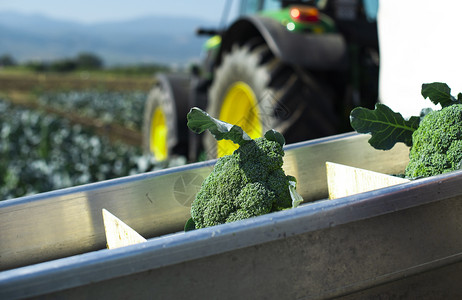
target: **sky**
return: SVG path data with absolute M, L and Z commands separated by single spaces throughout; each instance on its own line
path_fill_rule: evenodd
M 0 11 L 11 11 L 30 14 L 39 14 L 59 19 L 84 23 L 90 23 L 112 21 L 127 20 L 150 15 L 172 15 L 180 16 L 195 17 L 216 22 L 219 24 L 225 4 L 226 0 L 170 0 L 166 1 L 130 0 L 114 0 L 110 1 L 94 0 L 65 1 L 61 0 L 17 0 L 13 1 L 9 0 L 0 0 Z
M 422 83 L 441 82 L 447 83 L 451 89 L 451 94 L 455 96 L 462 91 L 462 82 L 460 78 L 460 71 L 462 67 L 460 56 L 460 34 L 462 27 L 460 20 L 460 13 L 462 9 L 462 2 L 450 0 L 439 0 L 437 6 L 434 0 L 387 0 L 381 2 L 379 13 L 379 29 L 380 51 L 380 97 L 383 103 L 407 117 L 419 115 L 421 108 L 430 107 L 436 108 L 428 99 L 424 100 L 420 93 Z

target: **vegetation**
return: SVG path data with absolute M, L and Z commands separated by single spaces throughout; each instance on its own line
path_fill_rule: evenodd
M 240 145 L 232 155 L 225 156 L 219 159 L 210 175 L 205 179 L 191 206 L 191 220 L 187 222 L 185 229 L 202 228 L 249 218 L 297 206 L 302 200 L 295 190 L 295 178 L 291 176 L 286 176 L 282 168 L 284 155 L 283 146 L 285 142 L 281 134 L 273 130 L 268 131 L 263 138 L 251 139 L 239 126 L 233 125 L 214 119 L 200 109 L 193 108 L 188 115 L 188 127 L 196 133 L 200 133 L 207 129 L 218 139 L 228 139 Z
M 442 109 L 435 111 L 424 109 L 419 117 L 415 116 L 406 121 L 399 113 L 393 112 L 389 107 L 379 103 L 373 111 L 365 108 L 355 108 L 351 113 L 350 117 L 352 128 L 361 133 L 371 133 L 370 144 L 377 149 L 387 150 L 392 148 L 397 142 L 402 142 L 411 147 L 410 154 L 410 161 L 405 171 L 405 177 L 412 178 L 432 176 L 461 169 L 462 155 L 462 92 L 455 98 L 450 94 L 451 90 L 445 83 L 436 82 L 422 85 L 422 96 L 429 99 L 435 104 L 441 105 Z
M 0 56 L 0 67 L 3 68 L 3 72 L 7 70 L 15 72 L 19 71 L 23 72 L 30 71 L 37 73 L 71 73 L 76 72 L 89 71 L 95 74 L 100 74 L 122 76 L 151 76 L 157 72 L 164 72 L 169 71 L 168 67 L 164 65 L 153 63 L 148 64 L 128 65 L 105 66 L 103 60 L 95 54 L 83 52 L 74 57 L 68 58 L 62 58 L 50 61 L 28 61 L 23 63 L 19 63 L 9 54 L 4 54 Z
M 121 92 L 111 91 L 97 91 L 87 90 L 84 91 L 48 92 L 40 95 L 37 100 L 40 107 L 52 107 L 56 110 L 65 112 L 71 111 L 82 117 L 98 120 L 104 124 L 111 124 L 116 123 L 124 127 L 140 131 L 142 124 L 142 118 L 144 107 L 144 103 L 147 97 L 147 92 L 137 91 L 125 91 Z
M 410 153 L 410 161 L 405 171 L 405 175 L 410 178 L 425 177 L 441 174 L 461 169 L 462 155 L 462 104 L 455 104 L 438 111 L 433 111 L 427 114 L 422 120 L 418 128 L 413 134 L 413 144 Z
M 50 62 L 40 61 L 32 61 L 25 63 L 25 67 L 33 71 L 40 72 L 48 71 L 55 72 L 69 72 L 79 70 L 98 70 L 103 68 L 103 60 L 96 55 L 89 53 L 80 53 L 74 58 L 64 58 L 55 60 Z
M 98 57 L 83 53 L 74 58 L 50 62 L 39 62 L 36 69 L 27 64 L 18 64 L 11 55 L 0 56 L 0 135 L 2 139 L 0 146 L 0 200 L 17 197 L 149 171 L 185 163 L 181 157 L 173 161 L 160 163 L 153 160 L 152 155 L 144 156 L 141 149 L 141 126 L 146 95 L 154 83 L 154 72 L 161 68 L 144 66 L 106 67 Z
M 0 56 L 0 67 L 8 67 L 15 66 L 16 64 L 16 62 L 12 56 L 8 54 L 5 54 Z
M 184 163 L 180 161 L 161 164 L 154 161 L 152 157 L 142 155 L 140 148 L 120 143 L 111 143 L 108 138 L 96 135 L 90 130 L 78 124 L 73 124 L 66 119 L 36 111 L 14 107 L 7 102 L 0 100 L 0 134 L 2 141 L 0 145 L 0 196 L 1 200 L 42 192 L 119 177 L 161 168 L 174 164 Z

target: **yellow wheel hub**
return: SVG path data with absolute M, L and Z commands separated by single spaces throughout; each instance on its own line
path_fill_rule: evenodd
M 232 85 L 227 92 L 220 111 L 219 119 L 228 123 L 239 126 L 253 139 L 262 136 L 262 125 L 259 116 L 259 112 L 257 99 L 250 86 L 243 82 L 239 81 Z M 239 146 L 228 140 L 218 140 L 217 155 L 219 157 L 230 154 L 239 147 Z
M 168 134 L 168 130 L 165 115 L 161 108 L 157 107 L 154 112 L 152 117 L 150 131 L 150 149 L 153 154 L 158 161 L 161 161 L 167 159 L 168 153 L 167 140 Z

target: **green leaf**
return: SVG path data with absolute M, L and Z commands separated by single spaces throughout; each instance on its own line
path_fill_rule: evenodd
M 289 177 L 289 190 L 292 201 L 292 207 L 295 208 L 299 206 L 299 204 L 303 202 L 303 198 L 302 197 L 296 190 L 296 181 L 295 177 L 291 176 L 287 176 Z
M 450 94 L 451 90 L 447 84 L 439 82 L 433 82 L 435 83 L 422 84 L 422 88 L 421 93 L 424 98 L 429 98 L 435 105 L 439 104 L 443 107 L 449 106 L 454 104 L 461 103 L 460 95 L 457 100 Z
M 413 116 L 409 120 L 405 120 L 402 115 L 393 111 L 387 106 L 383 104 L 376 104 L 375 111 L 360 107 L 353 109 L 350 115 L 350 122 L 353 129 L 360 133 L 369 133 L 373 136 L 368 141 L 374 148 L 382 150 L 389 150 L 398 142 L 403 142 L 408 146 L 412 146 L 412 133 L 419 127 L 420 118 Z
M 285 144 L 285 140 L 282 134 L 278 132 L 273 129 L 271 129 L 267 131 L 264 136 L 267 140 L 278 142 L 281 146 L 284 146 Z
M 218 140 L 226 139 L 231 141 L 237 144 L 242 145 L 247 142 L 252 140 L 239 126 L 230 124 L 214 118 L 207 113 L 200 109 L 195 107 L 190 110 L 187 116 L 188 121 L 187 126 L 193 131 L 199 134 L 208 129 L 212 135 Z
M 191 218 L 189 219 L 188 219 L 184 227 L 184 230 L 185 232 L 197 229 L 195 227 L 195 223 L 193 219 Z

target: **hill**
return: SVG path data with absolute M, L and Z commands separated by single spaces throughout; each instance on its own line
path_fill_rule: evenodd
M 0 12 L 0 54 L 9 54 L 20 62 L 35 60 L 51 60 L 72 57 L 81 52 L 91 52 L 102 58 L 107 65 L 142 63 L 185 64 L 198 58 L 205 38 L 195 36 L 195 30 L 199 27 L 215 27 L 210 22 L 192 18 L 176 18 L 161 16 L 150 16 L 126 21 L 86 24 L 54 19 L 39 15 L 29 15 L 10 12 Z

